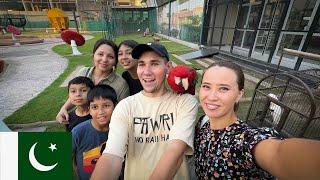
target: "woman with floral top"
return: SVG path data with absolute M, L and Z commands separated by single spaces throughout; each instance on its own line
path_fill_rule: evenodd
M 276 177 L 280 179 L 320 179 L 320 141 L 293 138 L 284 140 L 276 131 L 270 128 L 253 128 L 237 118 L 235 111 L 237 107 L 238 103 L 244 92 L 244 75 L 240 67 L 233 63 L 224 61 L 213 64 L 204 72 L 199 93 L 199 97 L 201 105 L 206 115 L 200 118 L 196 129 L 194 151 L 196 172 L 198 179 L 273 179 Z

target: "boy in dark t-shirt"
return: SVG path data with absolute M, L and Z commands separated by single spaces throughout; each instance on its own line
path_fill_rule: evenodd
M 75 127 L 72 131 L 73 164 L 74 170 L 77 174 L 80 180 L 85 180 L 89 179 L 102 152 L 105 146 L 105 142 L 108 140 L 109 124 L 112 113 L 117 102 L 117 97 L 116 93 L 114 89 L 108 85 L 98 85 L 88 92 L 89 109 L 92 119 L 84 122 Z
M 66 126 L 66 130 L 69 132 L 77 125 L 80 123 L 85 121 L 91 119 L 91 115 L 89 113 L 89 106 L 87 98 L 88 91 L 94 87 L 94 85 L 91 79 L 87 78 L 88 77 L 79 76 L 69 81 L 68 86 L 68 95 L 70 100 L 72 104 L 76 106 L 77 107 L 68 113 L 69 117 L 69 122 Z

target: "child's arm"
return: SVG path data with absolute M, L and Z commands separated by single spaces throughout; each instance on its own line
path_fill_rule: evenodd
M 280 179 L 319 179 L 320 175 L 319 166 L 320 168 L 320 157 L 319 153 L 320 147 L 320 141 L 293 138 L 291 139 L 282 140 L 270 139 L 264 140 L 257 144 L 254 150 L 254 156 L 258 165 Z
M 73 105 L 71 103 L 69 98 L 68 98 L 64 105 L 61 108 L 59 112 L 56 117 L 56 120 L 60 123 L 67 124 L 69 119 L 68 110 L 72 108 Z

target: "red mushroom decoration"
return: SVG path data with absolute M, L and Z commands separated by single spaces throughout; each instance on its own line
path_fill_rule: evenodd
M 21 30 L 16 27 L 12 25 L 8 25 L 6 28 L 6 31 L 12 33 L 12 40 L 15 41 L 16 41 L 16 39 L 15 35 L 20 35 L 21 34 Z
M 63 41 L 71 45 L 73 53 L 73 55 L 82 55 L 82 53 L 78 51 L 77 46 L 82 46 L 85 42 L 85 41 L 84 37 L 80 34 L 74 31 L 69 30 L 65 30 L 61 32 L 61 37 Z
M 190 67 L 181 65 L 179 65 L 171 69 L 167 78 L 168 85 L 172 88 L 171 89 L 177 93 L 181 94 L 188 93 L 194 95 L 195 93 L 195 88 L 197 80 L 197 74 L 196 70 Z

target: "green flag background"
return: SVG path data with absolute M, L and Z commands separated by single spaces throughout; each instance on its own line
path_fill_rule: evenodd
M 21 180 L 57 180 L 67 180 L 72 179 L 72 147 L 71 134 L 64 132 L 56 132 L 36 133 L 28 132 L 24 133 L 19 131 L 18 136 L 18 175 L 18 179 Z M 40 171 L 34 168 L 31 164 L 29 160 L 29 154 L 30 148 L 36 143 L 37 143 L 35 147 L 34 152 L 36 158 L 39 163 L 45 166 L 49 166 L 53 165 L 57 163 L 56 167 L 49 171 Z M 49 147 L 51 142 L 51 144 L 56 144 L 56 149 L 52 151 Z

